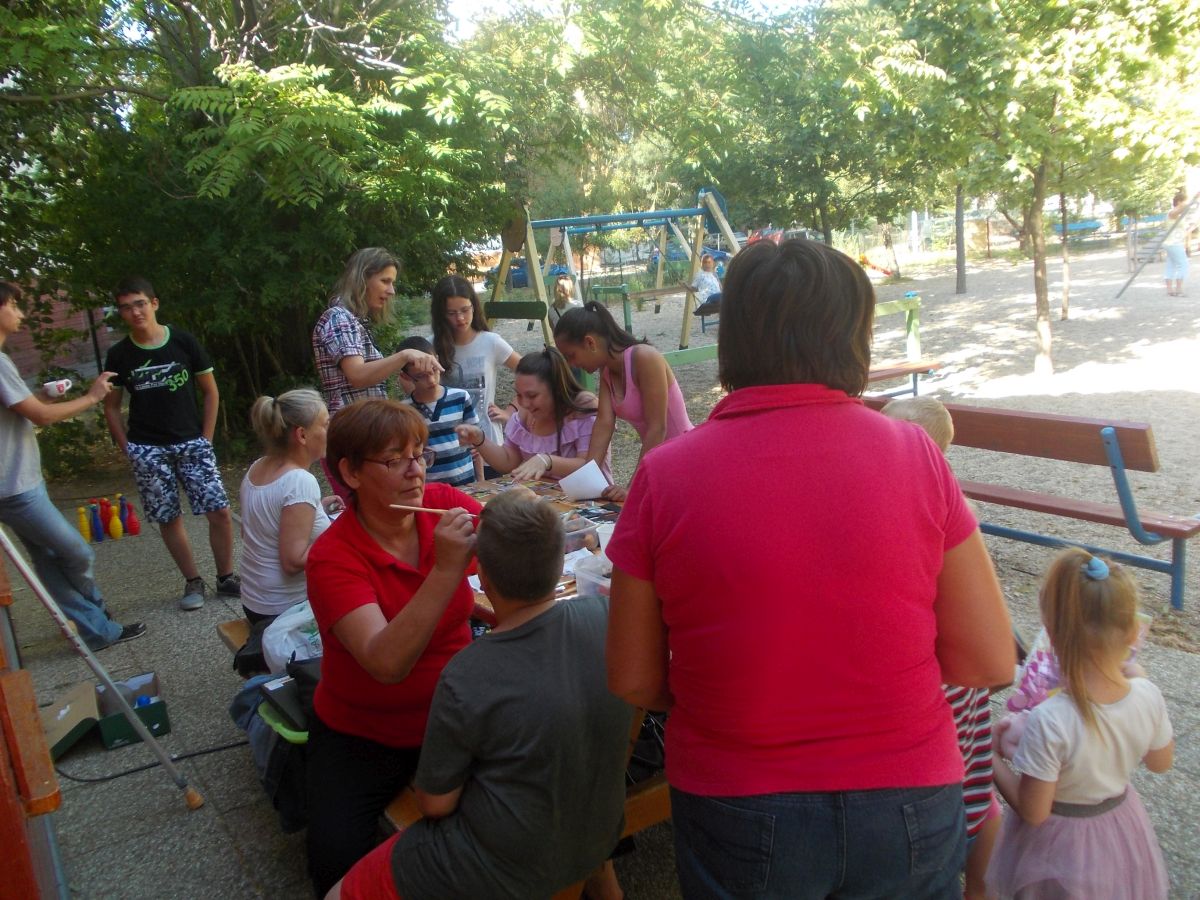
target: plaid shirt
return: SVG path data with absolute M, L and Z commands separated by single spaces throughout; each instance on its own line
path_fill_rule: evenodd
M 342 305 L 330 306 L 322 315 L 313 330 L 312 339 L 316 367 L 327 406 L 331 415 L 344 406 L 364 397 L 387 397 L 386 382 L 362 388 L 353 388 L 340 367 L 340 361 L 347 356 L 360 356 L 367 362 L 383 358 L 370 333 L 367 320 L 357 318 Z

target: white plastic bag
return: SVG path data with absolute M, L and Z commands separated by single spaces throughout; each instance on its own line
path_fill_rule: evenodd
M 276 618 L 266 629 L 262 638 L 263 655 L 270 672 L 274 674 L 283 674 L 287 663 L 294 654 L 297 661 L 322 656 L 323 650 L 320 635 L 309 602 L 305 600 L 290 607 Z

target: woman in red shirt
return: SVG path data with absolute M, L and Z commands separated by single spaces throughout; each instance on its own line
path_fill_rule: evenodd
M 649 451 L 640 463 L 608 552 L 614 566 L 607 648 L 610 690 L 635 705 L 668 710 L 666 756 L 680 882 L 686 897 L 962 897 L 957 877 L 965 857 L 961 757 L 941 682 L 982 687 L 1010 681 L 1015 663 L 1006 608 L 976 522 L 938 448 L 918 427 L 881 416 L 862 405 L 869 365 L 875 294 L 864 272 L 845 255 L 813 241 L 759 242 L 734 257 L 725 280 L 718 354 L 720 380 L 728 392 L 705 423 Z
M 413 408 L 389 399 L 365 399 L 344 408 L 329 425 L 326 461 L 352 491 L 349 506 L 311 547 L 306 568 L 309 598 L 320 630 L 324 651 L 308 745 L 309 872 L 320 897 L 373 845 L 378 816 L 414 773 L 435 684 L 446 662 L 469 642 L 473 595 L 466 578 L 474 547 L 473 515 L 482 509 L 474 499 L 446 485 L 425 482 L 425 472 L 432 459 L 425 422 Z M 446 510 L 440 517 L 393 509 L 392 503 Z

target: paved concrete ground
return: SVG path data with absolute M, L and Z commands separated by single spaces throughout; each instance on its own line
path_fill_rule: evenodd
M 188 812 L 180 792 L 161 769 L 123 774 L 153 760 L 143 745 L 105 751 L 96 736 L 87 739 L 59 760 L 64 805 L 54 818 L 72 896 L 92 898 L 270 898 L 307 896 L 302 835 L 284 835 L 255 777 L 249 753 L 225 709 L 240 683 L 214 625 L 239 614 L 237 603 L 212 599 L 200 612 L 181 613 L 174 603 L 182 584 L 159 538 L 153 534 L 98 546 L 98 575 L 121 621 L 142 620 L 148 624 L 148 636 L 102 652 L 99 658 L 116 679 L 152 670 L 159 674 L 171 717 L 172 733 L 161 741 L 169 753 L 183 757 L 179 768 L 207 800 L 202 809 Z M 1135 780 L 1147 803 L 1167 859 L 1175 897 L 1200 897 L 1200 842 L 1196 823 L 1200 782 L 1200 655 L 1151 646 L 1144 652 L 1145 663 L 1165 694 L 1176 729 L 1178 748 L 1175 768 L 1161 777 L 1142 772 Z M 47 615 L 18 583 L 14 619 L 25 664 L 34 675 L 41 703 L 48 703 L 72 683 L 91 677 L 84 663 L 56 633 Z M 655 900 L 677 897 L 669 823 L 639 837 L 637 852 L 620 859 L 620 874 L 630 900 Z M 207 537 L 200 521 L 188 520 L 193 542 L 203 551 Z

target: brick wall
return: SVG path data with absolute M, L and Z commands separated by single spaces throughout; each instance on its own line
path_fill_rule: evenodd
M 79 339 L 64 346 L 60 353 L 50 362 L 55 365 L 78 372 L 84 380 L 89 381 L 98 374 L 97 360 L 88 329 L 87 312 L 72 309 L 64 299 L 55 302 L 52 328 L 68 328 L 80 333 Z M 9 353 L 22 376 L 32 384 L 44 366 L 27 327 L 9 337 L 4 346 L 4 350 Z M 110 328 L 102 323 L 103 313 L 99 310 L 93 310 L 93 318 L 96 322 L 96 337 L 100 348 L 101 364 L 108 348 L 122 338 L 124 333 Z

